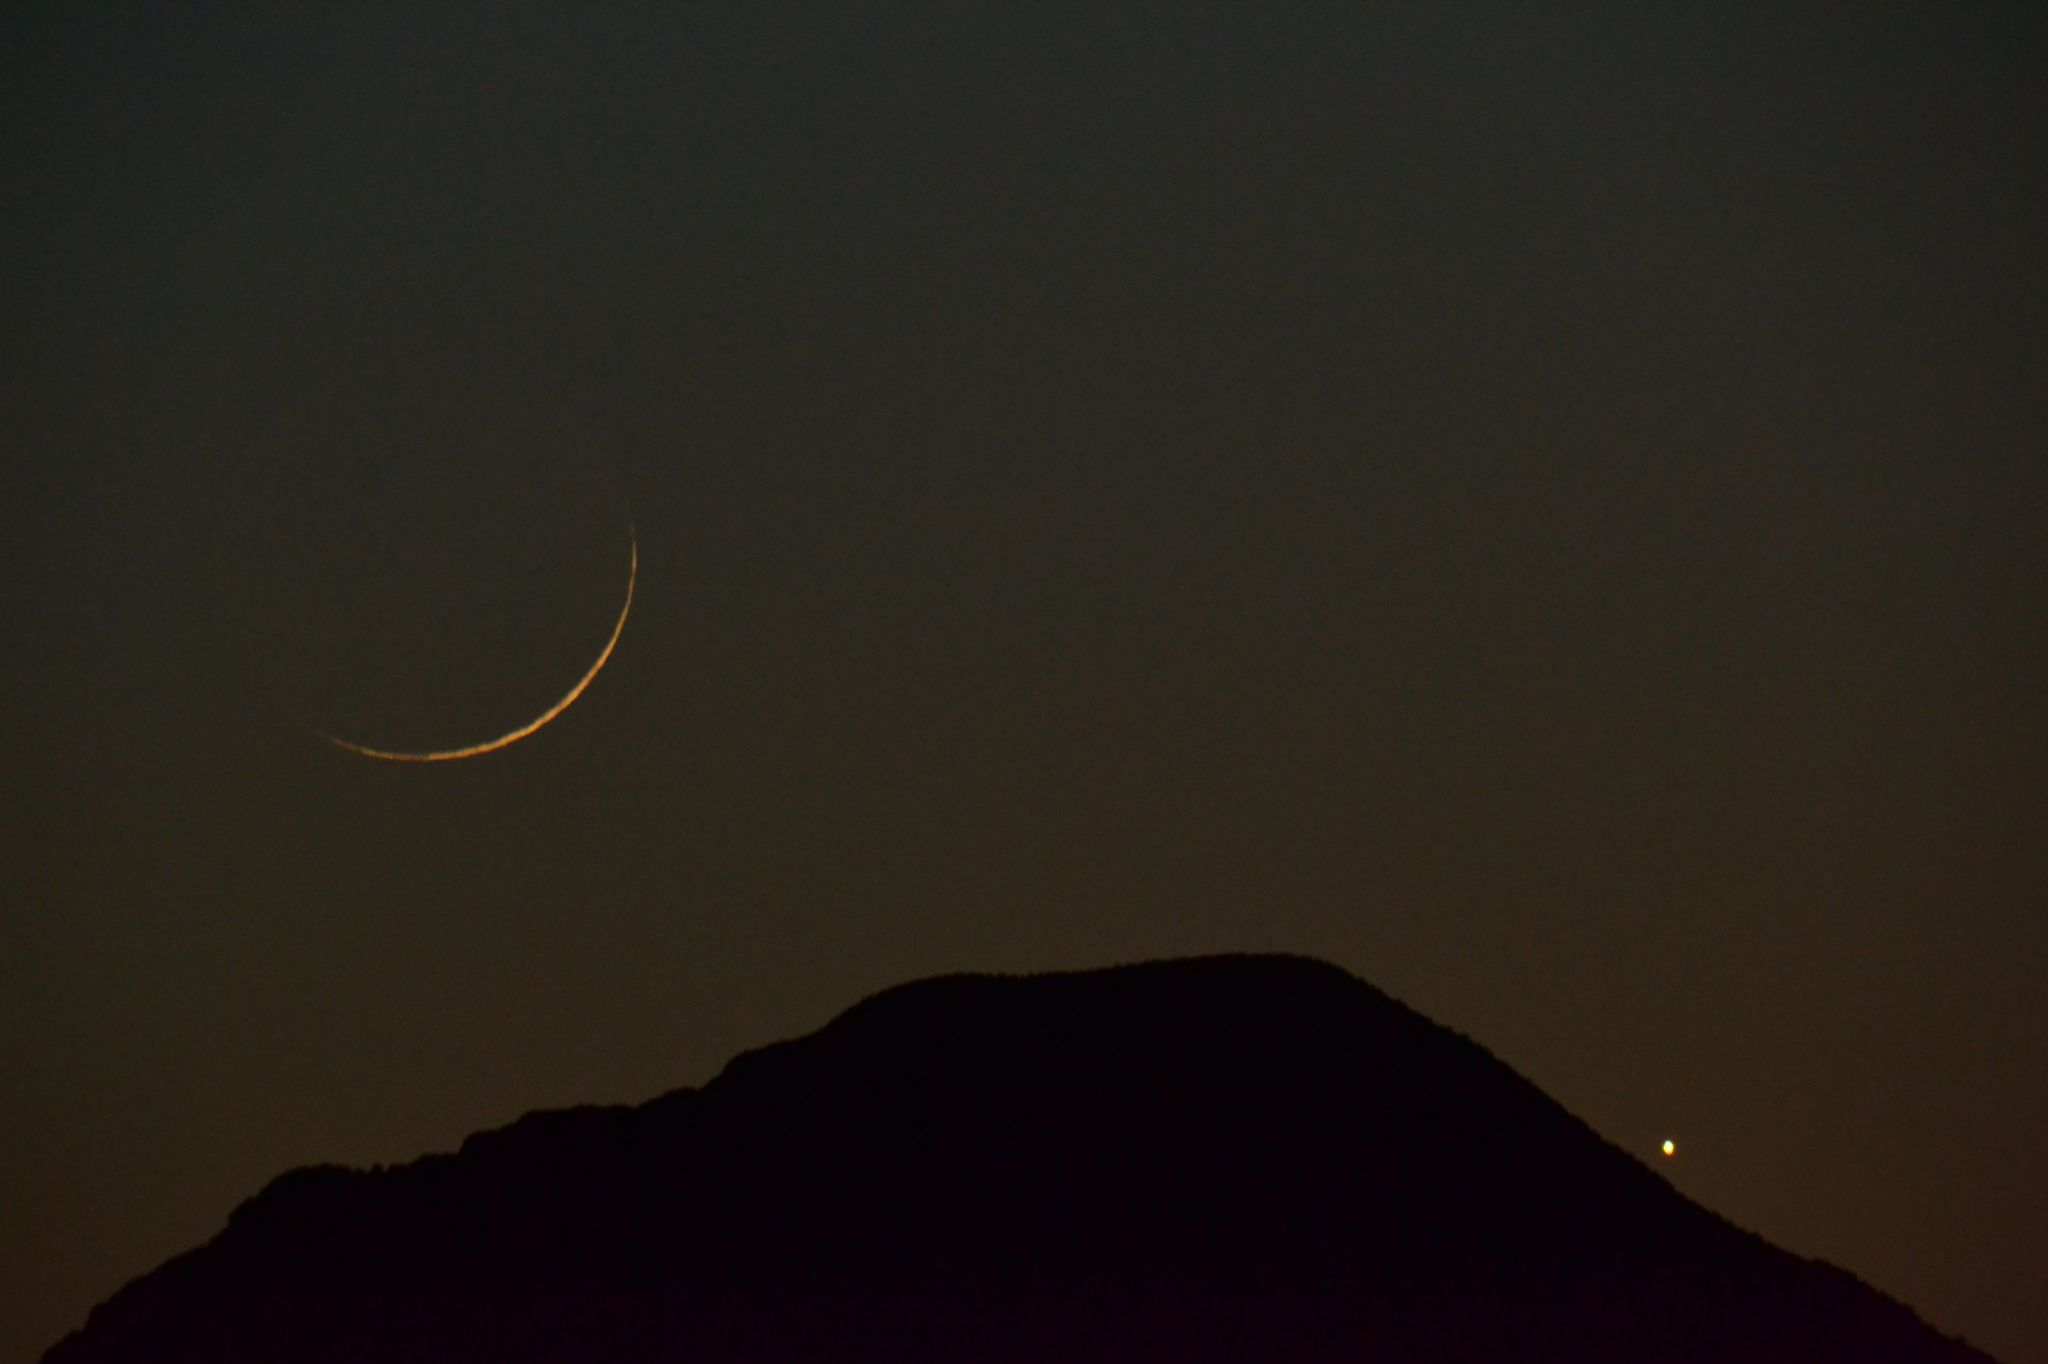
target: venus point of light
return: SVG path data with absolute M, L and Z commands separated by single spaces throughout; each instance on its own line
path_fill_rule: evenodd
M 609 660 L 620 638 L 632 605 L 637 572 L 637 539 L 629 525 L 629 571 L 624 602 L 610 635 L 594 663 L 559 700 L 533 720 L 498 737 L 467 746 L 442 750 L 402 751 L 375 748 L 322 732 L 321 736 L 339 748 L 367 757 L 388 761 L 418 763 L 447 761 L 478 756 L 499 750 L 530 736 L 557 718 L 581 696 Z

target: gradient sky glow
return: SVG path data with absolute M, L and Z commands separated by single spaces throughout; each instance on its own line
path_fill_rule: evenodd
M 2048 1364 L 2048 616 L 2048 11 L 2037 5 L 1088 5 L 1018 7 L 699 5 L 10 6 L 0 24 L 0 768 L 0 1364 L 24 1364 L 121 1283 L 215 1232 L 235 1203 L 290 1165 L 404 1160 L 540 1106 L 651 1097 L 904 978 L 1246 948 L 1321 954 L 1482 1043 L 1706 1205 L 1796 1251 L 1833 1259 L 2012 1364 Z M 631 622 L 597 685 L 545 731 L 478 762 L 397 766 L 338 753 L 318 731 L 438 748 L 524 723 L 604 646 L 629 517 L 641 555 Z

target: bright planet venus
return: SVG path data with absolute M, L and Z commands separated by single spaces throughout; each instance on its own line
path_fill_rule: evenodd
M 609 660 L 620 638 L 631 608 L 637 572 L 637 538 L 629 527 L 629 570 L 624 601 L 609 637 L 592 665 L 559 700 L 532 720 L 499 736 L 470 745 L 442 750 L 408 751 L 375 748 L 322 732 L 322 737 L 340 748 L 367 757 L 386 761 L 418 763 L 448 761 L 479 756 L 504 748 L 534 734 L 557 718 L 579 699 Z

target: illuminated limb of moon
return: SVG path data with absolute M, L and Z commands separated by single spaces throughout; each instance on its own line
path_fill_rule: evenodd
M 451 749 L 419 752 L 384 750 L 363 745 L 323 732 L 321 736 L 340 748 L 366 757 L 395 762 L 439 762 L 475 757 L 501 749 L 530 736 L 557 718 L 579 698 L 607 663 L 620 638 L 632 604 L 637 571 L 637 539 L 629 532 L 629 574 L 624 603 L 609 638 L 594 663 L 563 697 L 536 718 L 501 736 L 472 745 Z

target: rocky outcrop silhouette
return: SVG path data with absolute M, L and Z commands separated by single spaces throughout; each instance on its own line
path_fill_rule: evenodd
M 1840 1269 L 1785 1253 L 1683 1198 L 1661 1176 L 1607 1143 L 1481 1048 L 1328 964 L 1292 957 L 1222 957 L 1031 977 L 947 977 L 901 986 L 859 1004 L 813 1035 L 738 1056 L 713 1082 L 637 1106 L 542 1112 L 466 1140 L 458 1152 L 373 1171 L 315 1167 L 286 1174 L 236 1210 L 218 1237 L 127 1286 L 46 1355 L 46 1364 L 636 1364 L 640 1361 L 943 1361 L 948 1364 L 1277 1361 L 1954 1364 L 1987 1360 Z

